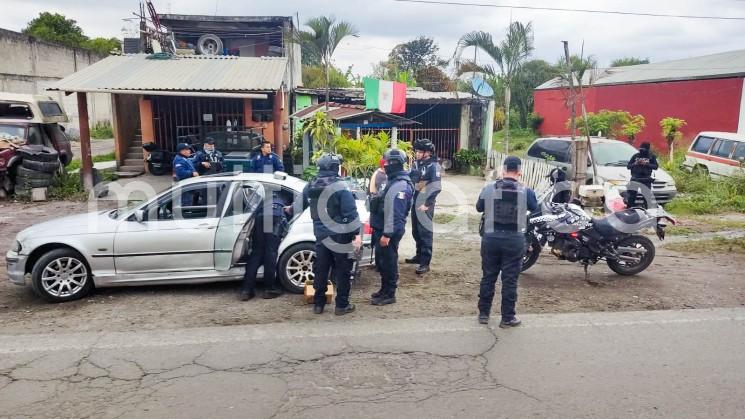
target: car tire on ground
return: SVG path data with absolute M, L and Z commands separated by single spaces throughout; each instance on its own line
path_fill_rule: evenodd
M 44 172 L 31 169 L 26 167 L 22 164 L 18 169 L 17 174 L 17 178 L 20 179 L 30 180 L 37 179 L 50 180 L 54 176 L 54 172 Z
M 34 171 L 53 174 L 59 170 L 60 166 L 60 162 L 58 161 L 50 162 L 33 160 L 31 159 L 23 159 L 21 163 L 21 167 Z
M 36 188 L 43 188 L 51 186 L 52 182 L 52 179 L 26 179 L 18 177 L 16 180 L 15 187 L 16 190 L 24 190 Z
M 19 153 L 24 160 L 26 159 L 38 161 L 51 162 L 59 161 L 59 153 L 55 150 L 51 148 L 44 148 L 44 151 L 34 153 L 26 152 L 22 149 L 19 149 Z
M 47 302 L 55 303 L 74 300 L 84 297 L 93 289 L 93 282 L 89 267 L 84 257 L 74 250 L 69 248 L 53 249 L 41 256 L 33 266 L 31 276 L 31 283 L 33 291 Z
M 313 262 L 315 259 L 315 244 L 312 242 L 304 242 L 292 246 L 283 252 L 279 259 L 278 268 L 278 272 L 282 286 L 289 291 L 298 294 L 303 293 L 305 280 L 313 280 Z

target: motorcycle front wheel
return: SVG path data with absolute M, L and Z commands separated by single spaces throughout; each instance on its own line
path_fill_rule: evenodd
M 523 258 L 521 272 L 524 272 L 535 264 L 539 257 L 542 247 L 539 240 L 531 234 L 525 238 L 528 240 L 526 252 Z
M 655 248 L 652 242 L 645 236 L 634 235 L 621 240 L 616 247 L 617 254 L 624 259 L 608 259 L 607 263 L 611 270 L 620 275 L 629 276 L 638 274 L 648 268 L 654 259 L 655 255 Z

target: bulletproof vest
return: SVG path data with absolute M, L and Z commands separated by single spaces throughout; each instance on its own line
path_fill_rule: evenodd
M 508 182 L 500 180 L 495 183 L 495 189 L 493 215 L 493 220 L 496 230 L 512 229 L 514 227 L 516 232 L 518 222 L 519 200 L 524 198 L 525 190 L 523 186 L 515 182 Z
M 312 181 L 309 187 L 308 193 L 310 201 L 310 206 L 311 218 L 315 221 L 321 221 L 319 210 L 319 200 L 324 190 L 336 182 L 340 180 L 338 177 L 318 177 Z M 333 193 L 328 200 L 326 207 L 327 215 L 333 220 L 338 222 L 341 214 L 340 201 L 337 194 Z
M 370 212 L 374 214 L 383 215 L 384 213 L 384 208 L 385 198 L 391 186 L 393 186 L 397 181 L 401 180 L 405 182 L 413 189 L 413 185 L 411 181 L 410 177 L 404 174 L 400 174 L 398 175 L 394 175 L 388 179 L 385 189 L 376 197 L 371 200 Z

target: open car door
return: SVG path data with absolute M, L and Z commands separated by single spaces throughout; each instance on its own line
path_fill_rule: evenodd
M 215 240 L 215 270 L 220 271 L 226 271 L 240 262 L 250 249 L 250 239 L 257 213 L 265 194 L 263 186 L 259 182 L 251 181 L 236 182 L 230 201 L 226 205 L 225 212 L 218 225 Z

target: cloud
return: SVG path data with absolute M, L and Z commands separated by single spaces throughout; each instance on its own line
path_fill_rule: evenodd
M 432 36 L 439 45 L 442 57 L 450 58 L 461 35 L 472 30 L 486 30 L 499 40 L 511 20 L 533 21 L 536 47 L 534 56 L 553 62 L 563 54 L 561 40 L 568 40 L 573 53 L 578 53 L 584 40 L 585 55 L 593 54 L 603 66 L 622 56 L 648 57 L 654 61 L 687 57 L 743 48 L 741 40 L 743 21 L 721 21 L 541 11 L 400 3 L 389 0 L 319 0 L 312 2 L 297 0 L 255 0 L 250 2 L 189 0 L 156 0 L 154 5 L 160 13 L 214 14 L 229 15 L 270 15 L 299 16 L 301 22 L 310 17 L 325 14 L 352 22 L 360 31 L 360 38 L 345 40 L 338 49 L 335 58 L 337 65 L 342 68 L 352 65 L 356 73 L 365 74 L 371 70 L 372 64 L 385 59 L 393 46 L 421 35 Z M 76 20 L 88 36 L 120 36 L 124 18 L 131 18 L 139 4 L 134 0 L 4 0 L 4 12 L 0 17 L 0 27 L 18 31 L 41 11 L 58 12 Z M 697 2 L 630 0 L 625 1 L 597 0 L 591 3 L 582 0 L 544 1 L 505 0 L 503 3 L 558 7 L 651 12 L 674 14 L 734 16 L 745 16 L 745 2 L 728 0 Z M 487 3 L 497 0 L 472 0 Z

